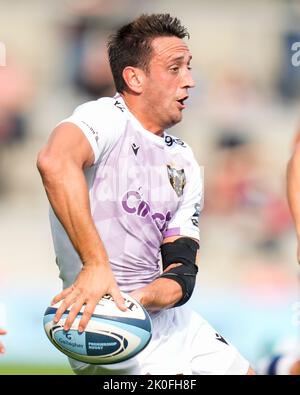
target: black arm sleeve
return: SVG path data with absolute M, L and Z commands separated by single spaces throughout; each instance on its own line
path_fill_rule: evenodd
M 174 280 L 181 286 L 183 295 L 181 300 L 176 303 L 173 307 L 181 306 L 189 300 L 193 292 L 195 285 L 196 277 L 198 270 L 197 264 L 195 264 L 197 252 L 199 245 L 197 242 L 190 238 L 182 237 L 171 243 L 166 243 L 161 246 L 161 250 L 163 269 L 164 270 L 173 263 L 183 263 L 181 265 L 171 269 L 160 276 L 163 278 L 168 278 Z

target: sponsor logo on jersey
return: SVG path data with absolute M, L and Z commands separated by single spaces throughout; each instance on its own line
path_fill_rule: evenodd
M 172 187 L 175 191 L 178 197 L 182 196 L 183 194 L 183 190 L 186 183 L 186 178 L 185 174 L 184 169 L 177 170 L 169 165 L 167 165 L 168 176 Z
M 134 142 L 131 146 L 136 157 L 138 152 L 138 151 L 140 147 L 141 146 L 137 146 Z
M 170 135 L 166 135 L 165 138 L 165 142 L 167 146 L 171 147 L 174 143 L 175 146 L 176 144 L 181 146 L 185 148 L 186 148 L 186 145 L 181 139 L 172 137 Z
M 122 206 L 125 212 L 129 214 L 136 215 L 143 218 L 147 218 L 149 216 L 152 218 L 161 232 L 165 231 L 169 222 L 171 219 L 171 212 L 168 210 L 166 214 L 159 212 L 151 213 L 151 209 L 149 203 L 143 199 L 140 193 L 136 191 L 129 191 L 124 194 L 122 201 Z
M 201 207 L 200 203 L 196 203 L 194 206 L 195 210 L 194 214 L 192 216 L 191 220 L 194 226 L 198 227 L 200 212 L 200 207 Z

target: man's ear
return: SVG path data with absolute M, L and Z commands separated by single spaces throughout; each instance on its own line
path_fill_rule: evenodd
M 129 89 L 136 93 L 142 93 L 143 87 L 144 77 L 144 73 L 141 69 L 130 66 L 128 66 L 124 68 L 122 75 L 125 82 Z

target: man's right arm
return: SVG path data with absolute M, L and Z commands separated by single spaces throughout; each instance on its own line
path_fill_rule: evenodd
M 299 264 L 300 262 L 300 132 L 298 132 L 295 140 L 294 147 L 294 151 L 290 160 L 289 161 L 287 169 L 287 193 L 289 205 L 294 222 L 296 230 L 297 237 L 298 243 L 298 252 L 297 256 Z
M 94 154 L 90 144 L 80 129 L 76 125 L 67 122 L 61 124 L 53 131 L 47 144 L 39 153 L 37 163 L 49 201 L 57 217 L 65 229 L 74 247 L 81 259 L 83 267 L 76 280 L 72 286 L 64 290 L 53 299 L 53 303 L 64 300 L 56 315 L 57 322 L 69 306 L 73 305 L 64 328 L 68 330 L 82 306 L 86 304 L 83 316 L 80 322 L 80 329 L 84 330 L 98 301 L 104 294 L 109 293 L 114 299 L 120 309 L 125 310 L 124 302 L 112 273 L 108 257 L 92 218 L 91 214 L 88 189 L 83 170 L 94 163 Z
M 5 353 L 5 349 L 4 345 L 0 342 L 0 354 L 4 354 Z M 5 330 L 1 328 L 0 329 L 0 335 L 5 335 L 7 333 L 6 330 Z

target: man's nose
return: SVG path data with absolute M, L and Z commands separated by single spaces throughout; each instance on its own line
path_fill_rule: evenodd
M 183 81 L 184 86 L 182 87 L 187 88 L 191 88 L 195 87 L 196 83 L 195 85 L 195 80 L 193 78 L 190 70 L 187 70 L 184 76 Z

